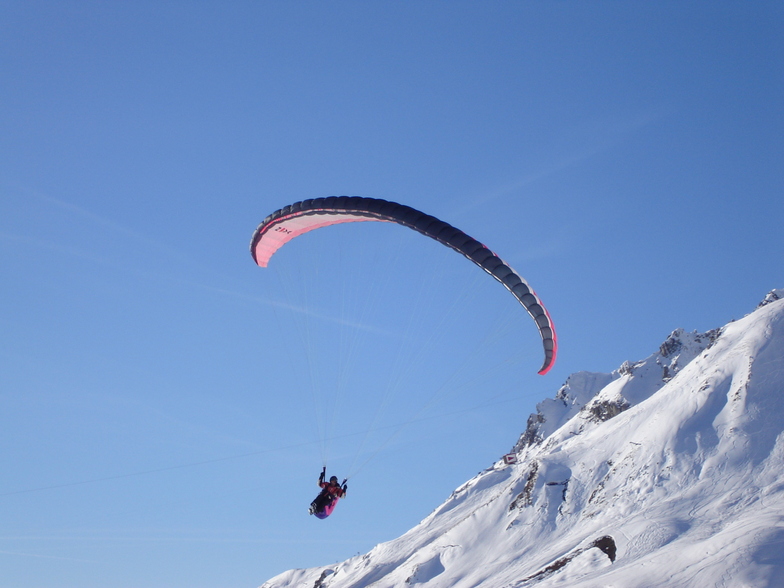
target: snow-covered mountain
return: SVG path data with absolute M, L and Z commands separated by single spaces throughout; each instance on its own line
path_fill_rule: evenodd
M 675 330 L 654 354 L 639 362 L 625 364 L 611 374 L 581 372 L 570 376 L 555 398 L 541 402 L 513 450 L 518 462 L 508 466 L 501 460 L 457 489 L 441 506 L 405 535 L 342 563 L 319 568 L 288 571 L 266 582 L 262 588 L 467 587 L 512 588 L 561 586 L 593 588 L 600 586 L 635 587 L 784 586 L 784 290 L 773 290 L 753 313 L 720 329 L 700 334 Z

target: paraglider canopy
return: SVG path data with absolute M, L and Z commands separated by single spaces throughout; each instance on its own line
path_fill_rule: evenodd
M 408 206 L 381 199 L 341 196 L 335 196 L 301 201 L 285 207 L 269 215 L 254 232 L 250 246 L 250 250 L 254 260 L 260 267 L 266 267 L 276 251 L 293 239 L 312 230 L 331 225 L 351 222 L 374 221 L 397 223 L 419 232 L 449 247 L 465 256 L 502 284 L 520 303 L 534 320 L 541 336 L 545 357 L 539 373 L 545 375 L 552 367 L 556 359 L 557 340 L 553 322 L 541 301 L 523 278 L 483 244 L 447 223 Z

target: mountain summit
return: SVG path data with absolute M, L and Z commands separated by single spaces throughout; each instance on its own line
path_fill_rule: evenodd
M 610 374 L 582 372 L 571 375 L 555 397 L 541 402 L 512 451 L 518 460 L 512 465 L 501 460 L 457 489 L 441 506 L 405 535 L 337 565 L 285 572 L 263 584 L 262 588 L 464 587 L 511 588 L 566 586 L 572 588 L 606 586 L 641 587 L 784 586 L 784 290 L 774 290 L 747 317 L 703 334 L 675 330 L 652 356 L 635 363 L 627 362 Z

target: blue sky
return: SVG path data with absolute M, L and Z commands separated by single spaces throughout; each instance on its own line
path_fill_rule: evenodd
M 608 371 L 651 354 L 674 328 L 708 330 L 745 314 L 771 289 L 784 285 L 781 227 L 784 210 L 782 5 L 774 2 L 331 3 L 3 2 L 0 9 L 0 566 L 0 584 L 10 586 L 255 586 L 283 570 L 343 560 L 407 531 L 474 473 L 488 466 L 513 445 L 538 401 L 553 394 L 573 371 Z M 336 194 L 362 195 L 398 201 L 439 217 L 487 244 L 528 279 L 551 311 L 561 340 L 558 361 L 547 377 L 536 376 L 542 353 L 532 324 L 501 287 L 465 260 L 415 234 L 382 225 L 333 227 L 286 246 L 265 270 L 255 267 L 246 248 L 253 230 L 268 213 L 297 200 Z M 326 522 L 305 513 L 326 450 L 332 471 L 341 476 L 358 460 L 373 457 L 350 481 L 350 496 Z M 319 440 L 313 380 L 341 401 L 332 433 Z M 304 273 L 317 297 L 298 298 L 296 282 Z M 314 336 L 310 348 L 297 347 L 303 327 Z M 356 450 L 368 430 L 368 449 Z

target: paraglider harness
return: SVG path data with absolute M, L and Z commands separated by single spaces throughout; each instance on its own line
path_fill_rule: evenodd
M 322 471 L 319 476 L 319 486 L 323 489 L 312 503 L 309 510 L 310 514 L 321 513 L 334 501 L 345 496 L 347 489 L 347 478 L 339 485 L 325 482 L 326 472 L 326 466 L 324 466 Z M 338 479 L 333 476 L 336 481 Z

